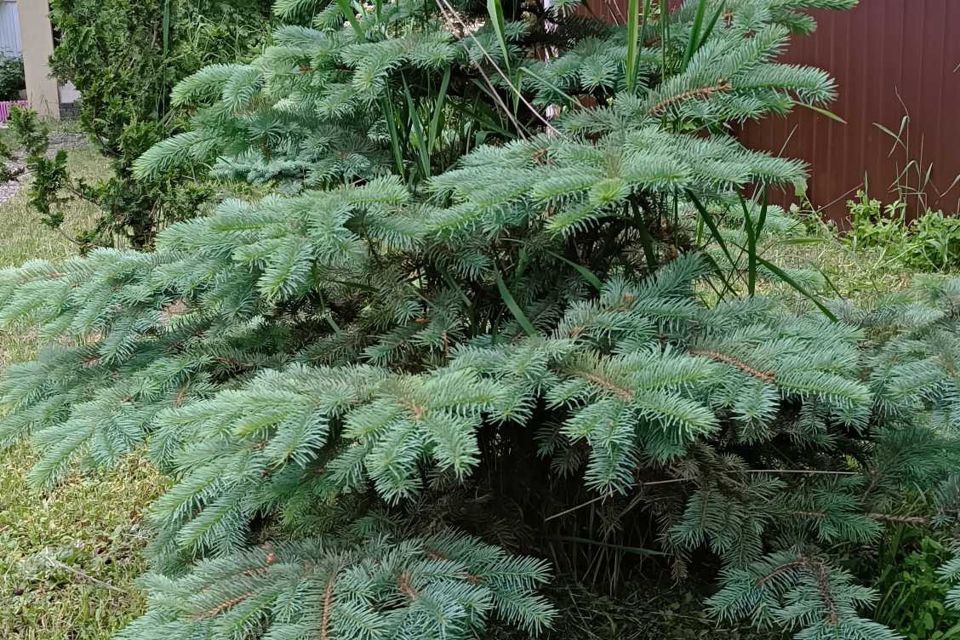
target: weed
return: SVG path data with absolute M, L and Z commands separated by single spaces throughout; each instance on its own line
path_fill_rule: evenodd
M 878 248 L 890 264 L 923 271 L 947 271 L 960 268 L 960 218 L 946 216 L 940 211 L 927 210 L 911 221 L 907 219 L 907 206 L 904 200 L 897 200 L 885 205 L 860 190 L 856 199 L 847 203 L 850 214 L 850 230 L 842 237 L 855 251 L 864 248 Z
M 956 610 L 944 608 L 944 600 L 948 588 L 938 574 L 938 568 L 952 556 L 950 549 L 939 540 L 919 530 L 899 527 L 887 537 L 880 554 L 879 565 L 883 568 L 876 584 L 881 596 L 875 615 L 877 620 L 900 631 L 907 640 L 954 640 L 960 637 L 960 614 Z

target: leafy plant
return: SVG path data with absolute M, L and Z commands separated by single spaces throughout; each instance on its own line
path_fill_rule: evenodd
M 892 529 L 881 547 L 879 564 L 882 569 L 876 584 L 881 595 L 876 612 L 877 619 L 902 633 L 907 640 L 944 640 L 960 637 L 960 612 L 947 608 L 945 602 L 948 589 L 940 574 L 941 567 L 952 558 L 951 548 L 917 527 L 901 526 Z
M 954 269 L 960 266 L 960 220 L 953 216 L 945 216 L 942 211 L 928 211 L 921 216 L 914 220 L 910 227 L 910 232 L 915 235 L 916 241 L 915 249 L 907 256 L 908 263 L 918 267 L 936 270 L 945 270 Z
M 0 273 L 0 322 L 32 325 L 50 341 L 37 360 L 11 369 L 2 387 L 4 440 L 31 436 L 44 455 L 30 476 L 41 487 L 56 483 L 73 465 L 110 465 L 144 442 L 174 483 L 154 508 L 150 610 L 122 636 L 137 640 L 184 638 L 472 638 L 487 634 L 544 632 L 558 616 L 541 591 L 552 573 L 617 594 L 626 576 L 720 582 L 705 608 L 715 616 L 816 639 L 893 640 L 895 631 L 865 617 L 879 596 L 844 566 L 851 554 L 877 545 L 886 527 L 917 518 L 951 529 L 957 493 L 948 491 L 960 460 L 957 314 L 960 282 L 933 282 L 867 310 L 836 302 L 800 315 L 756 294 L 763 272 L 794 279 L 759 253 L 759 242 L 774 217 L 763 196 L 769 186 L 804 181 L 803 163 L 746 149 L 730 133 L 728 123 L 831 100 L 835 85 L 821 70 L 776 63 L 791 33 L 814 28 L 804 9 L 849 7 L 845 0 L 690 0 L 673 12 L 665 1 L 622 28 L 577 15 L 575 4 L 403 2 L 362 5 L 283 0 L 274 9 L 288 23 L 255 60 L 207 67 L 176 85 L 171 102 L 193 113 L 189 129 L 153 146 L 134 166 L 144 179 L 210 162 L 216 175 L 268 185 L 275 192 L 257 202 L 226 201 L 212 214 L 172 225 L 158 236 L 154 252 L 103 250 L 59 264 L 36 262 Z
M 906 206 L 898 201 L 883 206 L 879 200 L 869 198 L 865 192 L 858 191 L 856 200 L 847 201 L 847 206 L 850 216 L 850 230 L 848 239 L 854 248 L 863 247 L 878 247 L 890 249 L 892 253 L 898 253 L 897 248 L 906 234 Z
M 198 174 L 190 166 L 156 175 L 149 180 L 136 180 L 132 174 L 132 162 L 151 146 L 182 128 L 185 116 L 170 106 L 169 95 L 172 85 L 204 65 L 251 55 L 258 50 L 268 32 L 269 3 L 259 0 L 240 0 L 235 2 L 167 0 L 54 0 L 51 4 L 51 21 L 61 36 L 50 65 L 59 80 L 72 82 L 83 96 L 79 114 L 81 128 L 113 165 L 113 176 L 92 185 L 70 176 L 64 162 L 44 163 L 41 155 L 31 154 L 30 170 L 35 176 L 32 201 L 49 225 L 59 228 L 64 203 L 74 198 L 90 202 L 104 211 L 99 221 L 76 239 L 83 250 L 105 245 L 148 247 L 159 229 L 176 221 L 196 215 L 217 191 L 213 186 L 189 181 Z
M 21 57 L 0 56 L 0 100 L 11 101 L 20 99 L 20 91 L 26 88 L 23 61 Z
M 879 200 L 871 199 L 861 190 L 856 200 L 848 202 L 851 226 L 845 238 L 853 248 L 872 247 L 881 249 L 891 262 L 913 269 L 932 271 L 943 271 L 957 268 L 960 264 L 960 220 L 954 217 L 946 216 L 940 211 L 926 211 L 911 221 L 907 221 L 907 205 L 899 200 L 883 206 Z

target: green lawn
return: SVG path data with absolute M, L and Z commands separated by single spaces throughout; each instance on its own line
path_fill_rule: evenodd
M 105 639 L 139 613 L 145 603 L 133 580 L 146 569 L 141 553 L 147 538 L 141 526 L 143 510 L 162 490 L 162 478 L 141 458 L 132 458 L 119 468 L 83 477 L 75 476 L 53 491 L 44 494 L 31 489 L 25 479 L 34 457 L 28 446 L 20 445 L 0 453 L 0 638 L 7 640 L 80 640 Z M 0 266 L 16 265 L 34 258 L 58 259 L 74 254 L 77 246 L 68 238 L 70 232 L 91 219 L 93 208 L 79 205 L 70 211 L 65 235 L 43 226 L 28 205 L 24 189 L 13 200 L 0 205 Z M 0 367 L 29 357 L 37 345 L 31 336 L 0 333 Z M 91 148 L 71 153 L 72 170 L 89 178 L 104 173 L 106 162 Z

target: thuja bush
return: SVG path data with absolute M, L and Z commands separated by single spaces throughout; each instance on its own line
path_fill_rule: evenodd
M 734 295 L 759 275 L 787 275 L 753 251 L 766 217 L 763 187 L 804 181 L 803 164 L 743 148 L 727 124 L 828 102 L 835 86 L 822 70 L 776 63 L 791 34 L 814 28 L 804 9 L 849 7 L 848 0 L 690 0 L 671 13 L 656 3 L 630 3 L 626 26 L 609 26 L 581 17 L 570 0 L 543 5 L 407 0 L 369 5 L 283 0 L 275 10 L 287 22 L 264 54 L 249 64 L 212 65 L 176 86 L 172 101 L 193 112 L 191 129 L 155 146 L 136 163 L 141 177 L 209 162 L 215 175 L 268 184 L 276 193 L 258 202 L 227 201 L 213 214 L 174 225 L 160 234 L 154 253 L 102 249 L 58 265 L 39 261 L 1 272 L 0 321 L 33 326 L 49 343 L 35 361 L 10 368 L 3 384 L 3 439 L 31 437 L 43 455 L 31 477 L 46 487 L 77 466 L 110 464 L 143 444 L 175 482 L 152 509 L 154 571 L 144 578 L 150 609 L 122 635 L 132 640 L 187 638 L 473 638 L 513 628 L 527 635 L 546 631 L 560 615 L 542 589 L 552 576 L 615 588 L 624 576 L 716 582 L 706 607 L 715 615 L 816 638 L 890 639 L 895 633 L 868 618 L 874 596 L 845 563 L 851 554 L 870 553 L 889 522 L 950 528 L 956 512 L 959 282 L 928 284 L 866 312 L 838 302 L 797 316 L 770 299 Z M 741 217 L 744 247 L 717 232 L 718 250 L 698 251 L 687 216 L 715 230 L 715 213 Z
M 67 203 L 78 199 L 94 204 L 103 213 L 76 237 L 83 249 L 99 246 L 150 247 L 158 228 L 193 215 L 216 194 L 212 185 L 186 180 L 196 175 L 190 166 L 154 175 L 151 180 L 136 180 L 131 169 L 135 160 L 155 143 L 183 129 L 184 117 L 169 101 L 171 87 L 207 64 L 251 57 L 260 50 L 270 30 L 270 2 L 266 0 L 52 0 L 51 21 L 57 33 L 57 45 L 50 64 L 54 75 L 62 82 L 72 82 L 81 93 L 78 115 L 80 129 L 109 162 L 111 173 L 95 183 L 70 174 L 65 150 L 48 153 L 49 141 L 42 125 L 25 116 L 14 123 L 34 179 L 30 192 L 30 201 L 46 224 L 58 229 L 63 223 Z

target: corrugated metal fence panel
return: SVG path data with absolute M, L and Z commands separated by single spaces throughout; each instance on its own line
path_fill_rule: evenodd
M 844 202 L 867 182 L 872 196 L 888 201 L 896 197 L 889 190 L 898 179 L 913 189 L 925 183 L 925 200 L 911 198 L 914 210 L 922 204 L 952 213 L 960 210 L 960 184 L 953 182 L 960 173 L 960 74 L 960 0 L 862 0 L 856 9 L 846 12 L 818 12 L 819 30 L 811 36 L 795 39 L 785 61 L 823 67 L 837 79 L 840 99 L 829 108 L 848 122 L 841 124 L 802 108 L 787 118 L 772 118 L 746 127 L 741 137 L 747 145 L 801 158 L 812 164 L 808 196 L 815 205 L 825 207 L 829 216 L 838 220 L 845 216 Z M 903 129 L 901 146 L 877 124 L 899 134 L 904 117 L 909 115 L 909 124 Z
M 960 173 L 960 15 L 960 0 L 861 0 L 857 8 L 844 12 L 814 11 L 820 26 L 814 35 L 795 38 L 783 61 L 817 66 L 828 70 L 837 80 L 840 99 L 829 108 L 848 122 L 844 125 L 802 108 L 787 118 L 772 118 L 745 126 L 741 138 L 749 146 L 803 159 L 811 164 L 809 199 L 838 221 L 845 216 L 845 201 L 867 182 L 872 196 L 888 201 L 897 197 L 888 190 L 898 180 L 913 189 L 925 184 L 923 199 L 911 198 L 912 210 L 921 204 L 953 213 L 960 210 L 960 183 L 953 182 Z M 589 14 L 623 24 L 627 0 L 585 0 Z M 902 131 L 902 146 L 876 125 L 899 134 L 904 116 L 909 116 L 909 126 Z
M 22 55 L 22 49 L 18 10 L 16 0 L 0 0 L 0 53 L 9 56 L 14 56 L 18 57 Z

